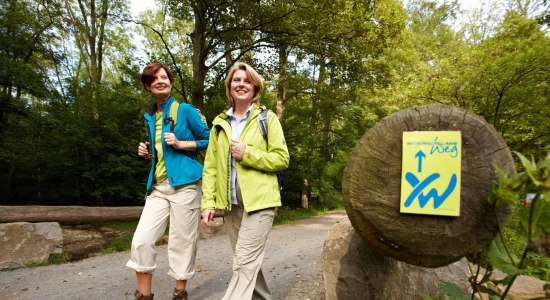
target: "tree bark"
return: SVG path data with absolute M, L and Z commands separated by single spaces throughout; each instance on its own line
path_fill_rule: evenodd
M 206 33 L 207 22 L 206 17 L 208 7 L 202 2 L 196 2 L 192 5 L 194 16 L 194 29 L 190 36 L 192 43 L 192 47 L 193 51 L 192 56 L 192 78 L 193 84 L 191 96 L 191 101 L 193 105 L 202 112 L 204 113 L 204 104 L 203 102 L 205 85 L 204 84 L 207 72 L 205 63 L 207 56 Z
M 288 54 L 287 50 L 288 46 L 284 45 L 279 47 L 279 59 L 278 63 L 279 69 L 279 76 L 277 80 L 277 97 L 276 114 L 280 121 L 284 115 L 286 99 L 286 78 L 287 78 L 286 74 L 288 62 Z
M 304 173 L 301 196 L 302 208 L 308 209 L 310 197 L 312 176 L 311 178 L 314 153 L 314 149 L 317 147 L 318 143 L 315 138 L 317 135 L 319 119 L 319 104 L 322 93 L 323 87 L 326 77 L 326 67 L 325 56 L 321 54 L 319 57 L 319 76 L 315 88 L 315 93 L 312 97 L 312 101 L 310 121 L 309 131 L 310 135 L 309 140 L 310 138 L 309 146 L 304 163 Z
M 402 110 L 382 120 L 366 133 L 357 144 L 345 168 L 343 182 L 343 196 L 347 213 L 354 228 L 368 245 L 377 252 L 408 263 L 425 267 L 441 267 L 480 250 L 493 240 L 498 230 L 495 212 L 487 200 L 498 177 L 494 164 L 508 174 L 515 173 L 515 165 L 510 151 L 497 131 L 483 119 L 470 112 L 454 107 L 437 104 L 433 104 Z M 400 213 L 400 203 L 402 160 L 402 133 L 406 131 L 460 131 L 462 138 L 460 204 L 460 217 L 451 217 Z M 501 220 L 505 220 L 510 211 L 498 210 Z

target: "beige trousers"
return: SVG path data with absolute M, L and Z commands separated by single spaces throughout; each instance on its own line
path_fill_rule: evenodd
M 168 274 L 177 280 L 188 280 L 194 275 L 194 268 L 198 243 L 200 219 L 200 201 L 202 194 L 200 182 L 174 188 L 166 181 L 154 185 L 152 192 L 146 199 L 145 205 L 132 240 L 131 249 L 131 257 L 126 266 L 133 269 L 137 272 L 153 273 L 157 266 L 156 262 L 157 250 L 155 244 L 160 240 L 169 224 L 168 250 L 169 269 Z
M 229 238 L 234 255 L 233 258 L 233 275 L 223 299 L 224 300 L 272 299 L 271 293 L 268 287 L 261 268 L 265 254 L 265 248 L 268 236 L 271 230 L 275 213 L 275 207 L 249 213 L 243 210 L 241 191 L 237 190 L 237 196 L 239 204 L 232 206 L 232 210 L 225 216 L 226 225 Z

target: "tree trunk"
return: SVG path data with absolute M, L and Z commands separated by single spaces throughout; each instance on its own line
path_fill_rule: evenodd
M 467 111 L 454 107 L 436 104 L 405 109 L 382 120 L 366 133 L 357 144 L 345 168 L 343 182 L 344 204 L 352 225 L 369 247 L 382 254 L 412 264 L 425 267 L 441 267 L 480 250 L 493 240 L 498 230 L 495 213 L 488 200 L 497 177 L 497 173 L 493 166 L 496 165 L 508 174 L 515 172 L 515 165 L 510 151 L 497 131 L 483 119 Z M 400 204 L 402 161 L 402 133 L 406 131 L 460 131 L 462 139 L 460 194 L 460 217 L 453 217 L 400 213 Z M 500 209 L 497 213 L 504 221 L 509 212 Z
M 286 98 L 286 72 L 288 63 L 288 59 L 287 46 L 280 46 L 279 49 L 279 76 L 277 82 L 277 99 L 276 114 L 280 121 L 283 118 L 284 114 Z
M 324 202 L 326 191 L 321 185 L 326 179 L 326 172 L 327 164 L 331 157 L 329 146 L 330 138 L 329 134 L 330 128 L 330 119 L 327 115 L 321 118 L 321 125 L 322 127 L 320 135 L 321 136 L 319 153 L 320 153 L 318 166 L 319 190 L 319 202 Z
M 304 163 L 304 174 L 301 197 L 302 201 L 302 208 L 307 208 L 311 190 L 312 167 L 313 155 L 314 150 L 317 146 L 317 132 L 319 117 L 319 104 L 322 93 L 322 87 L 326 78 L 326 67 L 324 54 L 319 56 L 319 75 L 315 89 L 315 93 L 312 97 L 312 102 L 309 133 L 310 145 L 307 151 L 306 157 Z
M 303 181 L 301 195 L 301 207 L 305 209 L 308 209 L 309 205 L 307 204 L 309 204 L 310 192 L 309 194 L 310 189 L 310 185 L 307 178 L 304 178 Z
M 86 29 L 79 31 L 78 35 L 81 35 L 82 41 L 82 45 L 87 44 L 87 51 L 83 51 L 84 49 L 80 48 L 82 57 L 87 57 L 87 61 L 88 71 L 91 89 L 91 94 L 90 99 L 94 121 L 98 121 L 100 117 L 98 89 L 100 85 L 102 77 L 102 62 L 104 49 L 105 27 L 107 22 L 109 5 L 105 1 L 99 10 L 97 9 L 95 0 L 88 3 L 79 0 L 78 2 L 82 19 L 84 23 L 75 26 L 82 26 Z M 73 23 L 77 24 L 81 22 L 73 19 Z M 89 7 L 85 6 L 89 3 Z M 77 35 L 76 39 L 80 39 Z
M 202 112 L 204 113 L 203 99 L 204 97 L 204 82 L 207 74 L 205 62 L 207 57 L 206 52 L 206 21 L 205 17 L 207 13 L 207 6 L 202 2 L 200 1 L 193 4 L 193 11 L 195 19 L 194 22 L 194 30 L 190 35 L 192 43 L 193 54 L 192 55 L 192 79 L 193 83 L 191 99 L 193 105 Z
M 57 222 L 65 224 L 84 223 L 108 221 L 116 221 L 137 220 L 140 218 L 143 206 L 121 207 L 100 207 L 78 206 L 0 206 L 0 223 L 21 222 Z M 216 210 L 214 216 L 217 217 L 225 217 L 225 212 L 220 210 Z

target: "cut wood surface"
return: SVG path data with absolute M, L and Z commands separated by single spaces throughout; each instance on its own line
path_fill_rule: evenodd
M 0 223 L 15 222 L 48 222 L 71 223 L 80 223 L 104 221 L 135 220 L 139 219 L 143 208 L 142 206 L 122 207 L 98 207 L 76 206 L 0 206 Z
M 438 267 L 446 265 L 481 249 L 492 241 L 497 231 L 496 218 L 487 199 L 498 176 L 493 165 L 498 166 L 507 173 L 515 173 L 515 165 L 511 154 L 498 132 L 489 124 L 481 118 L 470 112 L 454 107 L 437 104 L 432 104 L 403 110 L 383 119 L 367 132 L 357 144 L 346 166 L 343 181 L 343 193 L 346 210 L 352 225 L 370 248 L 384 255 L 412 264 L 425 267 Z M 400 198 L 402 163 L 402 134 L 406 131 L 461 131 L 462 143 L 460 217 L 447 217 L 427 215 L 405 214 L 400 213 Z M 499 211 L 504 219 L 509 212 Z

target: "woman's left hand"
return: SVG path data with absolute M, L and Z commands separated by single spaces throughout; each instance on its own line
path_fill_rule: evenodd
M 242 161 L 243 158 L 245 153 L 245 149 L 246 145 L 241 141 L 233 139 L 231 142 L 231 153 L 233 157 L 234 158 L 239 161 Z
M 169 145 L 175 148 L 175 149 L 179 149 L 178 144 L 179 141 L 178 140 L 172 132 L 166 132 L 168 133 L 164 133 L 164 139 L 167 145 Z

